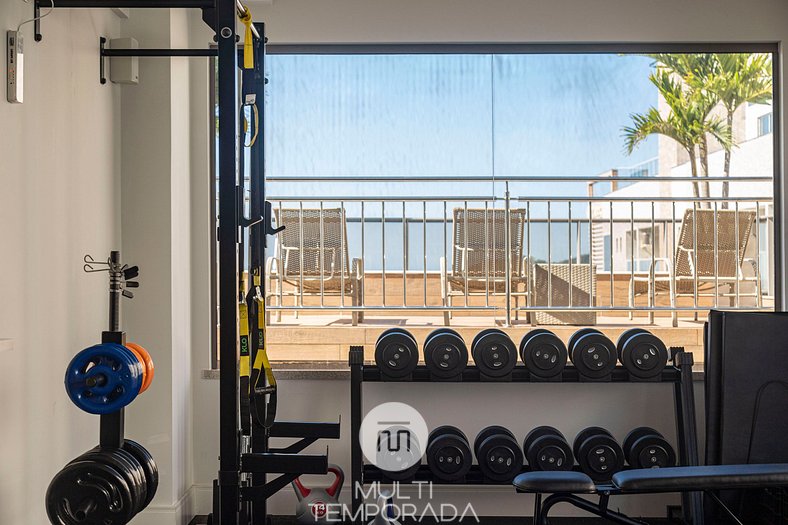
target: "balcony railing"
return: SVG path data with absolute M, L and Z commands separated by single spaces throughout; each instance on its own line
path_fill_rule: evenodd
M 367 313 L 401 312 L 442 315 L 448 324 L 452 316 L 470 312 L 500 315 L 508 325 L 522 316 L 534 323 L 593 324 L 597 312 L 607 315 L 666 315 L 691 314 L 710 309 L 773 309 L 773 202 L 769 177 L 703 178 L 713 187 L 728 179 L 733 189 L 729 198 L 671 195 L 699 180 L 685 177 L 618 177 L 618 181 L 638 183 L 608 194 L 583 196 L 516 195 L 521 184 L 538 182 L 552 187 L 570 182 L 611 181 L 604 177 L 508 177 L 495 179 L 501 194 L 444 196 L 331 196 L 307 195 L 270 197 L 277 221 L 287 229 L 272 243 L 267 264 L 266 299 L 269 313 L 348 311 L 357 323 Z M 330 181 L 373 185 L 377 183 L 440 183 L 455 190 L 463 184 L 489 182 L 489 178 L 422 177 L 413 179 L 378 177 L 338 177 Z M 273 183 L 327 182 L 321 177 L 271 177 Z M 653 197 L 645 187 L 661 184 Z M 750 195 L 755 188 L 765 195 Z

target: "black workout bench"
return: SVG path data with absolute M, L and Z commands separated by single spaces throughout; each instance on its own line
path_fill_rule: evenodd
M 595 485 L 589 476 L 580 472 L 541 472 L 537 471 L 525 473 L 516 477 L 513 483 L 518 493 L 535 493 L 534 523 L 538 525 L 548 525 L 548 514 L 551 508 L 559 503 L 565 502 L 593 514 L 624 525 L 644 525 L 643 521 L 631 518 L 608 508 L 609 496 L 616 495 L 686 492 L 703 492 L 716 502 L 725 513 L 738 524 L 743 524 L 729 507 L 713 491 L 735 489 L 752 489 L 788 486 L 788 464 L 775 464 L 723 465 L 653 469 L 637 469 L 619 472 L 613 476 L 611 484 Z M 599 496 L 598 504 L 583 498 L 578 494 Z M 541 494 L 552 494 L 542 502 Z

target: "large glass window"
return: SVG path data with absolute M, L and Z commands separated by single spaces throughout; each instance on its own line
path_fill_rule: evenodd
M 630 315 L 664 317 L 669 327 L 714 307 L 769 309 L 775 305 L 774 142 L 772 119 L 773 76 L 770 49 L 760 53 L 519 53 L 491 46 L 488 53 L 435 53 L 426 45 L 417 53 L 331 52 L 329 47 L 292 55 L 272 47 L 266 61 L 268 81 L 265 104 L 266 191 L 279 221 L 290 229 L 270 243 L 267 291 L 273 326 L 348 319 L 369 324 L 399 316 L 405 322 L 437 324 L 454 317 L 493 316 L 505 325 L 518 319 L 547 324 L 616 324 Z

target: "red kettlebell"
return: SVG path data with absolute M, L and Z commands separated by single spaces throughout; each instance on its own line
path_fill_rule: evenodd
M 342 514 L 338 499 L 344 480 L 344 474 L 340 466 L 329 464 L 327 471 L 336 476 L 329 488 L 308 488 L 303 485 L 299 477 L 291 482 L 298 499 L 296 510 L 296 519 L 299 524 L 306 525 L 337 523 L 342 522 Z

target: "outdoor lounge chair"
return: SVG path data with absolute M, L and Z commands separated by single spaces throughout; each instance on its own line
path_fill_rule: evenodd
M 761 307 L 760 286 L 760 274 L 757 261 L 745 256 L 756 218 L 756 211 L 717 210 L 715 223 L 715 211 L 707 209 L 687 209 L 683 218 L 673 261 L 667 258 L 655 258 L 646 277 L 635 276 L 630 283 L 630 306 L 634 306 L 635 297 L 646 294 L 650 306 L 654 306 L 656 295 L 669 293 L 671 308 L 676 307 L 678 297 L 710 297 L 728 297 L 733 302 L 737 296 L 736 287 L 746 282 L 754 285 L 754 292 L 739 292 L 737 297 L 755 297 L 757 306 Z M 745 262 L 751 264 L 752 272 L 745 273 L 742 268 Z M 677 313 L 675 308 L 672 313 L 672 325 L 677 327 Z M 649 322 L 654 323 L 654 311 L 649 312 Z M 727 292 L 720 293 L 721 286 L 728 286 Z
M 361 259 L 354 258 L 350 266 L 347 243 L 347 229 L 344 210 L 340 208 L 326 209 L 275 209 L 276 224 L 286 227 L 278 236 L 275 255 L 267 260 L 266 271 L 269 281 L 266 296 L 266 305 L 274 300 L 278 306 L 282 306 L 284 296 L 293 297 L 295 306 L 301 305 L 304 297 L 349 297 L 344 304 L 348 306 L 358 306 L 362 304 L 363 270 Z M 354 326 L 363 321 L 363 312 L 352 311 L 352 322 Z M 281 320 L 281 311 L 277 311 L 277 320 Z
M 515 301 L 515 317 L 520 297 L 526 297 L 528 292 L 527 264 L 523 256 L 525 209 L 514 209 L 509 211 L 511 268 L 508 277 L 506 271 L 506 240 L 505 221 L 506 211 L 502 209 L 466 208 L 454 208 L 453 213 L 452 260 L 451 274 L 447 270 L 447 260 L 442 256 L 440 261 L 441 279 L 441 290 L 443 305 L 451 308 L 454 297 L 482 296 L 505 293 L 507 276 L 510 280 L 511 295 Z M 444 323 L 448 326 L 450 322 L 450 311 L 444 311 Z

